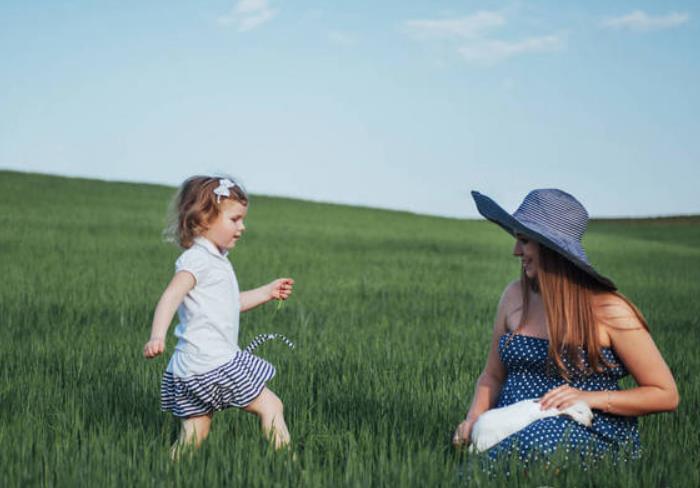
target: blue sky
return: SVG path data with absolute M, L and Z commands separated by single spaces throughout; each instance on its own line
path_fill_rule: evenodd
M 4 1 L 0 3 L 0 168 L 176 185 L 191 174 L 225 172 L 241 179 L 251 193 L 278 195 L 460 217 L 477 216 L 468 190 L 478 189 L 512 211 L 532 188 L 559 187 L 577 196 L 594 216 L 637 216 L 700 213 L 700 55 L 699 6 L 693 2 L 427 1 L 371 1 L 337 2 L 261 0 L 225 1 Z

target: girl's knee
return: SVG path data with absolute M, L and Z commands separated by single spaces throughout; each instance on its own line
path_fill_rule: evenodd
M 265 387 L 259 396 L 252 401 L 245 409 L 245 410 L 259 415 L 273 413 L 278 414 L 283 412 L 284 406 L 282 402 L 272 391 Z
M 182 421 L 182 437 L 186 440 L 196 439 L 197 444 L 203 440 L 208 436 L 211 426 L 212 414 L 207 415 L 187 418 Z
M 281 400 L 273 392 L 268 392 L 270 393 L 264 400 L 263 406 L 263 410 L 268 413 L 279 414 L 283 413 L 284 406 Z
M 284 406 L 282 402 L 279 397 L 277 397 L 274 393 L 270 392 L 270 397 L 269 402 L 268 404 L 270 409 L 280 413 L 284 411 Z

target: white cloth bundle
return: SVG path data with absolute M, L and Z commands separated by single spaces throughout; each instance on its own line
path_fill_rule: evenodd
M 580 424 L 590 427 L 593 419 L 593 414 L 589 406 L 581 400 L 561 411 L 555 408 L 550 408 L 546 410 L 541 410 L 540 405 L 537 399 L 527 399 L 504 407 L 489 410 L 480 415 L 472 429 L 470 451 L 482 452 L 492 447 L 501 441 L 538 420 L 559 415 L 567 415 Z

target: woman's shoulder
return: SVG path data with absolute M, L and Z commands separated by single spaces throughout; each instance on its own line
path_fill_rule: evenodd
M 520 280 L 515 280 L 506 285 L 501 295 L 499 307 L 510 313 L 522 307 L 522 285 Z
M 618 331 L 633 330 L 647 327 L 642 315 L 633 303 L 621 294 L 614 292 L 601 292 L 593 295 L 592 302 L 594 313 L 599 324 L 609 331 Z
M 520 280 L 515 280 L 508 284 L 503 291 L 498 305 L 497 318 L 497 326 L 498 332 L 503 334 L 509 332 L 511 329 L 508 324 L 514 321 L 513 317 L 517 317 L 517 313 L 521 311 L 523 303 L 522 290 L 522 286 Z

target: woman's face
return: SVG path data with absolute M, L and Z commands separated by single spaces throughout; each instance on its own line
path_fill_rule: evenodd
M 521 259 L 522 268 L 526 275 L 530 279 L 536 279 L 539 268 L 539 244 L 535 241 L 521 234 L 516 234 L 516 241 L 513 251 L 513 255 Z

